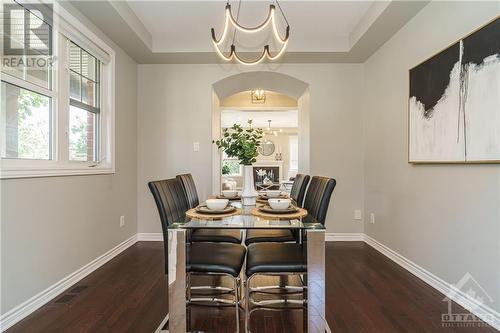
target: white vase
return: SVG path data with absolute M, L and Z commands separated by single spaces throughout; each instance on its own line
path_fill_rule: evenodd
M 247 206 L 256 205 L 256 201 L 258 193 L 255 189 L 253 170 L 253 165 L 244 165 L 243 184 L 243 190 L 241 196 L 242 205 Z

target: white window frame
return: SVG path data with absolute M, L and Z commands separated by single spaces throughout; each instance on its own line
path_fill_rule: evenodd
M 19 178 L 97 174 L 111 174 L 115 172 L 115 51 L 86 26 L 57 3 L 53 2 L 54 15 L 52 28 L 54 53 L 57 57 L 56 68 L 53 75 L 52 90 L 42 88 L 36 85 L 2 72 L 2 81 L 51 97 L 51 103 L 52 135 L 51 160 L 7 159 L 0 159 L 0 179 Z M 101 67 L 99 129 L 99 161 L 69 161 L 69 68 L 67 61 L 66 47 L 62 44 L 68 38 L 99 59 L 103 57 L 107 57 L 106 61 L 101 61 Z

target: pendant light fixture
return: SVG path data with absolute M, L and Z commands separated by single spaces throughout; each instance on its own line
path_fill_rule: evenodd
M 272 120 L 268 120 L 268 124 L 267 129 L 264 134 L 278 136 L 278 134 L 282 132 L 282 130 L 281 128 L 275 129 L 272 128 L 271 125 Z
M 216 51 L 221 58 L 226 61 L 230 61 L 235 60 L 241 64 L 246 65 L 255 65 L 267 58 L 267 59 L 272 61 L 277 59 L 284 53 L 288 43 L 290 34 L 290 27 L 285 15 L 278 1 L 276 0 L 275 1 L 287 25 L 284 39 L 280 35 L 276 23 L 276 15 L 275 17 L 276 7 L 272 4 L 270 5 L 268 15 L 263 23 L 255 27 L 244 27 L 238 23 L 239 13 L 241 5 L 241 0 L 240 0 L 236 19 L 232 16 L 231 6 L 228 1 L 225 8 L 225 16 L 224 29 L 220 37 L 217 40 L 214 28 L 211 28 L 212 42 Z M 238 55 L 234 41 L 236 33 L 236 31 L 252 34 L 261 31 L 269 26 L 270 24 L 272 27 L 274 37 L 280 46 L 280 50 L 274 54 L 272 54 L 268 45 L 264 45 L 263 51 L 258 58 L 251 61 L 244 60 Z M 221 49 L 222 45 L 226 39 L 230 25 L 234 27 L 235 31 L 231 45 L 229 55 L 225 55 Z
M 265 90 L 261 89 L 251 90 L 251 102 L 254 104 L 264 104 L 266 101 L 266 94 Z

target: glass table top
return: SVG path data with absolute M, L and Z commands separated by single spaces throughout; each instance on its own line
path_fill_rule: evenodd
M 241 209 L 241 214 L 219 219 L 209 219 L 191 218 L 187 217 L 168 226 L 169 229 L 207 229 L 211 228 L 216 229 L 299 229 L 312 229 L 325 230 L 324 226 L 316 220 L 308 216 L 300 219 L 279 219 L 279 216 L 275 219 L 271 219 L 255 216 L 251 214 L 251 210 L 256 206 L 244 206 L 242 207 L 240 202 L 234 202 L 230 204 Z

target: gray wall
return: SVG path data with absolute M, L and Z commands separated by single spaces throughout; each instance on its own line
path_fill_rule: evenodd
M 3 314 L 109 250 L 137 232 L 137 131 L 136 127 L 137 113 L 137 64 L 120 49 L 108 41 L 116 51 L 116 174 L 110 175 L 80 176 L 1 180 L 1 313 Z M 119 218 L 122 214 L 126 217 L 126 226 L 119 228 Z
M 450 283 L 456 283 L 466 272 L 470 272 L 492 297 L 496 300 L 496 304 L 487 304 L 500 310 L 500 165 L 411 165 L 407 163 L 407 121 L 408 69 L 436 53 L 487 22 L 500 13 L 500 2 L 479 3 L 455 2 L 433 2 L 428 5 L 365 63 L 366 88 L 365 123 L 365 215 L 374 212 L 376 216 L 376 224 L 366 223 L 365 232 L 372 237 Z
M 139 109 L 138 128 L 138 217 L 140 232 L 161 232 L 159 218 L 152 198 L 146 185 L 149 180 L 173 177 L 178 173 L 189 172 L 193 174 L 200 195 L 202 199 L 213 193 L 211 164 L 212 156 L 211 132 L 212 128 L 212 84 L 224 78 L 241 72 L 234 66 L 206 65 L 139 65 L 138 100 Z M 354 209 L 363 209 L 363 137 L 362 100 L 363 68 L 361 64 L 302 64 L 297 65 L 274 65 L 270 68 L 263 66 L 250 69 L 275 71 L 289 75 L 309 84 L 310 98 L 310 170 L 312 174 L 336 177 L 338 182 L 327 219 L 328 232 L 362 232 L 362 222 L 352 220 Z M 200 143 L 200 152 L 193 152 L 192 144 L 196 141 Z

